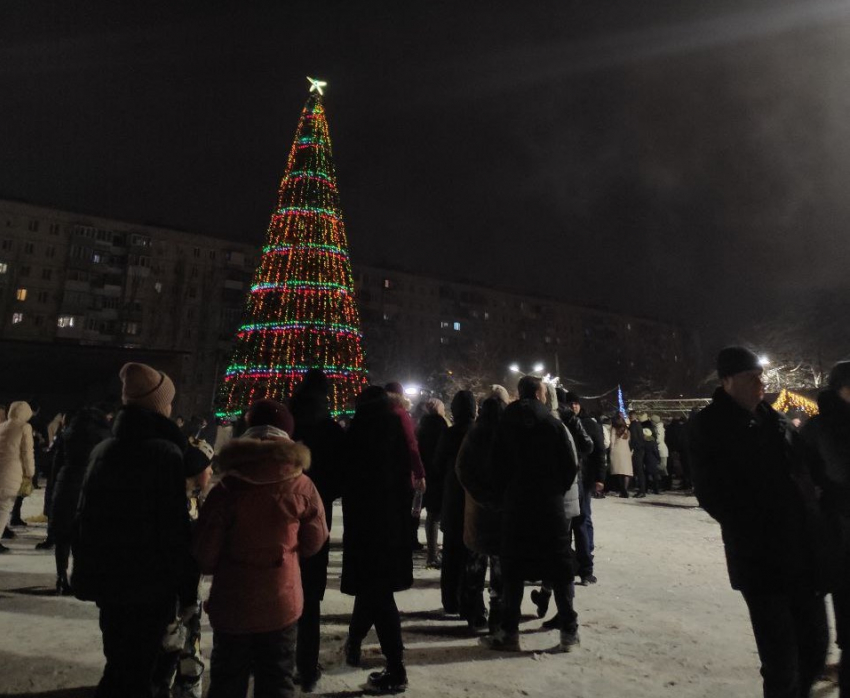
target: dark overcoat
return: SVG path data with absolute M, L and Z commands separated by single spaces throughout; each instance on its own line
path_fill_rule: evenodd
M 763 401 L 753 414 L 737 404 L 722 388 L 717 388 L 711 404 L 692 419 L 688 436 L 697 498 L 701 506 L 720 523 L 732 588 L 751 593 L 784 593 L 804 590 L 825 591 L 830 584 L 827 561 L 831 553 L 827 529 L 819 511 L 813 481 L 804 461 L 803 445 L 799 435 L 782 416 Z
M 504 411 L 496 439 L 494 464 L 497 488 L 501 495 L 503 508 L 501 554 L 522 570 L 526 579 L 552 578 L 562 573 L 564 566 L 571 566 L 570 531 L 569 522 L 564 509 L 564 495 L 575 479 L 578 466 L 574 449 L 564 425 L 538 400 L 523 399 L 508 406 Z
M 343 483 L 343 566 L 340 591 L 349 595 L 356 595 L 368 590 L 397 591 L 408 589 L 412 584 L 412 552 L 410 530 L 412 492 L 410 454 L 400 418 L 392 411 L 385 395 L 358 406 L 350 428 L 346 435 L 346 454 Z

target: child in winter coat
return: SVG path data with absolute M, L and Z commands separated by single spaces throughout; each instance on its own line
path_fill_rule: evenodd
M 218 461 L 223 478 L 211 491 L 200 512 L 193 549 L 202 574 L 214 574 L 207 610 L 213 630 L 210 691 L 207 698 L 219 698 L 246 695 L 249 677 L 253 670 L 256 696 L 280 698 L 292 696 L 297 624 L 304 605 L 298 556 L 310 557 L 320 550 L 329 536 L 321 498 L 311 480 L 302 474 L 310 465 L 310 452 L 305 446 L 293 442 L 281 425 L 291 425 L 291 416 L 283 405 L 266 400 L 252 406 L 245 418 L 250 427 L 241 437 L 230 440 L 222 449 Z

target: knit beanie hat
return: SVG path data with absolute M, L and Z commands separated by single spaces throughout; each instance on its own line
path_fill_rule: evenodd
M 385 385 L 384 388 L 386 392 L 395 394 L 400 395 L 404 395 L 404 390 L 402 386 L 399 382 L 390 382 Z
M 126 405 L 135 405 L 165 415 L 168 407 L 172 404 L 176 392 L 174 384 L 167 375 L 145 364 L 132 362 L 124 365 L 119 372 L 119 376 L 122 382 L 122 403 Z
M 245 415 L 245 420 L 249 427 L 266 426 L 273 426 L 283 431 L 288 435 L 294 434 L 294 420 L 288 408 L 278 401 L 270 399 L 262 399 L 253 403 L 248 409 Z
M 835 364 L 829 374 L 828 387 L 834 390 L 839 390 L 843 387 L 850 386 L 850 361 L 842 361 Z
M 724 348 L 720 351 L 717 357 L 717 367 L 718 377 L 721 379 L 743 372 L 756 369 L 762 370 L 762 366 L 757 355 L 745 347 L 734 346 Z
M 199 439 L 190 438 L 184 461 L 185 469 L 185 473 L 187 477 L 194 477 L 204 471 L 212 462 L 214 455 L 214 449 L 207 441 Z

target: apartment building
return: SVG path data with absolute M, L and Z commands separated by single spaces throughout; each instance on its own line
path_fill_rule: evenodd
M 217 377 L 225 368 L 231 340 L 240 323 L 244 300 L 260 252 L 256 247 L 157 226 L 137 224 L 0 199 L 0 341 L 50 343 L 57 346 L 57 358 L 63 344 L 113 348 L 131 357 L 134 350 L 169 352 L 168 365 L 179 367 L 176 409 L 187 414 L 209 412 Z M 56 362 L 56 375 L 61 375 L 61 357 Z
M 187 415 L 209 413 L 218 380 L 226 367 L 233 337 L 241 322 L 245 297 L 260 256 L 260 247 L 148 224 L 140 224 L 0 199 L 0 351 L 21 366 L 29 346 L 36 346 L 52 388 L 65 358 L 73 354 L 77 371 L 85 371 L 83 357 L 90 355 L 92 370 L 146 353 L 169 367 L 178 388 L 176 410 Z M 407 380 L 448 390 L 459 381 L 509 381 L 508 366 L 515 363 L 525 372 L 541 362 L 547 371 L 578 382 L 589 392 L 601 391 L 621 382 L 625 388 L 649 385 L 672 394 L 687 390 L 693 384 L 697 339 L 692 332 L 675 324 L 510 291 L 355 263 L 353 268 L 367 356 L 373 380 Z M 47 389 L 33 384 L 28 391 L 34 395 Z

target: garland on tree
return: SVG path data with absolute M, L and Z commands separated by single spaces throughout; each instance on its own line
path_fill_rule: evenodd
M 310 95 L 302 111 L 279 191 L 278 206 L 273 211 L 260 261 L 248 296 L 244 322 L 237 332 L 235 346 L 219 391 L 217 417 L 235 419 L 253 402 L 261 398 L 286 399 L 309 369 L 322 369 L 329 380 L 331 411 L 335 415 L 352 410 L 354 398 L 366 384 L 366 372 L 346 234 L 340 204 L 330 138 L 322 97 L 324 82 L 311 79 Z

